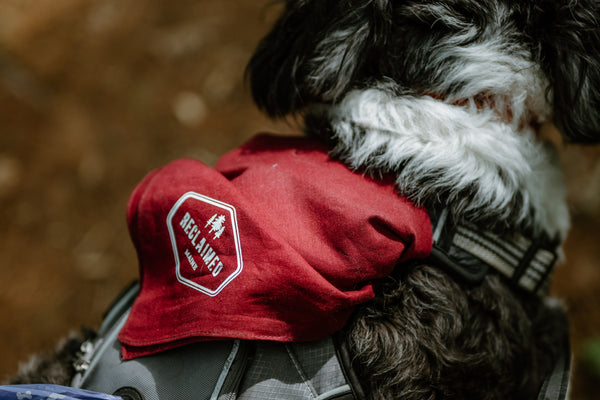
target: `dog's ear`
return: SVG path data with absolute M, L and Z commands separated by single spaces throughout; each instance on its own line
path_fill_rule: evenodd
M 278 117 L 299 112 L 310 103 L 335 101 L 353 85 L 367 59 L 367 53 L 375 43 L 381 44 L 381 37 L 388 23 L 390 0 L 287 0 L 282 14 L 271 31 L 260 43 L 249 63 L 246 73 L 249 79 L 253 97 L 257 105 L 269 115 L 273 117 Z
M 551 3 L 545 10 L 543 19 L 553 22 L 547 26 L 542 56 L 544 68 L 551 81 L 553 93 L 554 117 L 556 125 L 568 140 L 581 143 L 593 143 L 600 142 L 600 2 L 596 0 L 550 0 L 543 3 Z

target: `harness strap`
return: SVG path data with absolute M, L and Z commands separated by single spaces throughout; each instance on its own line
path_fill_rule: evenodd
M 537 400 L 563 400 L 567 398 L 569 389 L 571 360 L 571 356 L 569 340 L 567 338 L 557 361 L 551 374 L 546 377 L 540 389 Z
M 339 360 L 341 368 L 347 382 L 348 382 L 354 396 L 354 400 L 367 400 L 367 396 L 366 396 L 359 379 L 352 365 L 352 358 L 346 342 L 341 337 L 341 333 L 339 332 L 333 335 L 333 339 L 338 360 Z
M 541 236 L 535 239 L 526 237 L 518 232 L 511 235 L 501 236 L 489 231 L 482 230 L 473 224 L 464 223 L 458 224 L 454 223 L 447 209 L 443 209 L 438 218 L 432 217 L 433 231 L 433 248 L 431 256 L 436 263 L 471 283 L 479 283 L 491 268 L 508 279 L 516 286 L 528 292 L 542 296 L 547 293 L 550 273 L 553 269 L 557 259 L 558 243 Z

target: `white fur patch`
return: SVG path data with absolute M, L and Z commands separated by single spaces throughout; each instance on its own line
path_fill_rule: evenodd
M 428 97 L 394 96 L 383 90 L 369 89 L 351 91 L 338 106 L 316 106 L 312 112 L 325 113 L 332 124 L 338 145 L 334 151 L 354 168 L 396 173 L 399 190 L 422 204 L 432 203 L 442 193 L 447 193 L 448 199 L 438 199 L 447 203 L 456 215 L 470 219 L 485 215 L 513 218 L 516 223 L 529 222 L 536 231 L 564 238 L 569 226 L 569 218 L 562 175 L 551 150 L 537 141 L 530 127 L 518 132 L 511 124 L 503 123 L 493 109 L 478 109 L 475 105 L 460 107 Z M 465 199 L 464 193 L 471 193 L 473 198 Z M 521 202 L 515 203 L 515 198 L 520 198 Z
M 529 48 L 524 44 L 521 30 L 513 24 L 513 10 L 500 3 L 494 3 L 489 11 L 490 21 L 485 27 L 481 27 L 447 4 L 416 4 L 417 12 L 422 12 L 435 17 L 440 24 L 451 27 L 456 30 L 439 40 L 428 54 L 427 64 L 436 66 L 428 88 L 429 93 L 444 95 L 447 102 L 452 103 L 458 100 L 471 98 L 478 95 L 490 95 L 505 104 L 496 104 L 497 109 L 502 106 L 511 109 L 514 124 L 518 127 L 521 122 L 535 121 L 540 123 L 548 120 L 551 113 L 551 106 L 547 100 L 546 91 L 549 86 L 547 79 L 532 55 Z
M 514 123 L 518 124 L 524 121 L 546 122 L 551 114 L 551 108 L 546 99 L 546 89 L 549 85 L 539 66 L 531 60 L 531 56 L 528 51 L 520 47 L 520 43 L 506 40 L 507 34 L 500 32 L 494 32 L 468 45 L 454 45 L 453 41 L 459 42 L 464 39 L 462 35 L 452 36 L 441 42 L 432 61 L 435 65 L 442 65 L 447 60 L 453 60 L 450 69 L 444 69 L 444 79 L 430 89 L 435 93 L 453 93 L 445 99 L 449 102 L 470 98 L 479 94 L 492 94 L 495 98 L 506 100 L 505 106 L 511 109 Z M 450 88 L 461 88 L 453 92 Z

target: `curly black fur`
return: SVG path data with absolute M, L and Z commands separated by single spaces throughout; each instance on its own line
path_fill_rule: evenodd
M 540 299 L 525 295 L 518 296 L 496 275 L 487 276 L 481 285 L 470 287 L 453 280 L 438 268 L 423 264 L 404 269 L 399 276 L 390 278 L 382 285 L 375 300 L 357 312 L 347 329 L 346 339 L 355 356 L 355 367 L 373 399 L 404 399 L 408 400 L 461 399 L 465 400 L 534 399 L 543 379 L 550 371 L 558 350 L 566 332 L 566 318 L 561 308 L 544 305 Z
M 85 339 L 91 337 L 91 332 L 80 335 L 73 334 L 59 342 L 54 351 L 44 354 L 38 354 L 31 356 L 29 360 L 20 366 L 17 375 L 11 377 L 5 384 L 15 385 L 22 384 L 33 384 L 44 383 L 69 386 L 76 371 L 74 365 L 81 346 Z
M 598 132 L 600 132 L 600 119 L 597 114 L 600 107 L 600 95 L 597 90 L 600 85 L 600 6 L 599 1 L 541 1 L 535 10 L 542 8 L 545 12 L 533 16 L 536 26 L 546 27 L 533 33 L 541 36 L 541 61 L 551 81 L 555 111 L 555 121 L 563 133 L 572 141 L 594 143 L 598 142 Z

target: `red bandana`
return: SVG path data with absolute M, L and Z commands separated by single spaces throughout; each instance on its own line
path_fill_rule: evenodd
M 130 231 L 140 261 L 141 291 L 119 336 L 124 360 L 146 355 L 199 340 L 229 338 L 283 341 L 307 341 L 320 339 L 341 329 L 356 305 L 374 298 L 373 282 L 388 275 L 399 262 L 427 256 L 431 249 L 431 228 L 427 213 L 396 194 L 392 179 L 378 181 L 351 171 L 340 162 L 329 159 L 326 147 L 320 141 L 304 138 L 286 138 L 263 135 L 224 156 L 214 170 L 195 160 L 178 160 L 149 174 L 137 187 L 130 198 L 127 215 Z

